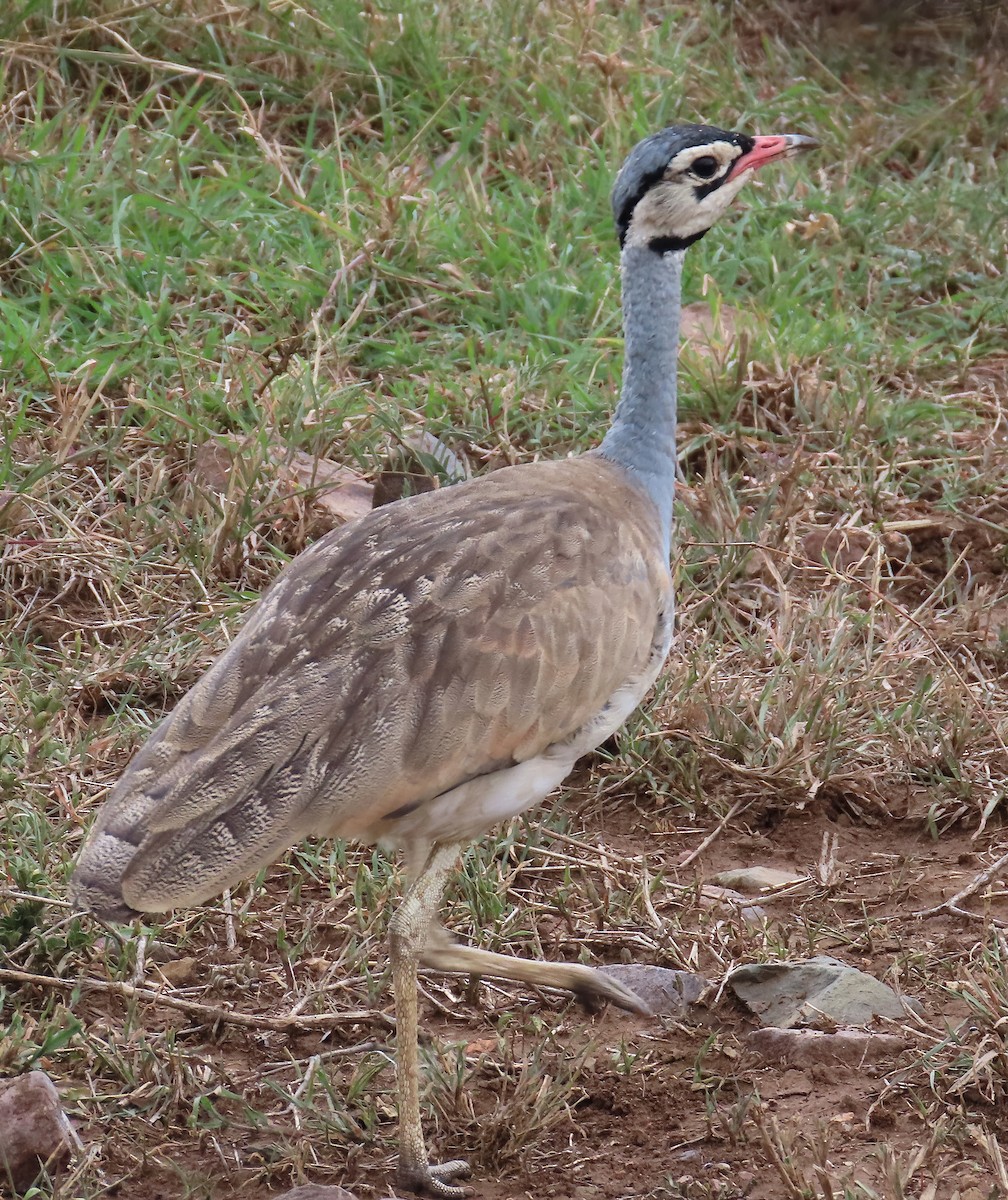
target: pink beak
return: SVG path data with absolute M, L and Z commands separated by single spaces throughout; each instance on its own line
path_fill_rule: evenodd
M 766 136 L 755 136 L 753 148 L 735 160 L 726 179 L 731 179 L 744 172 L 755 169 L 783 157 L 788 157 L 799 151 L 817 148 L 819 143 L 816 139 L 801 135 L 790 135 Z

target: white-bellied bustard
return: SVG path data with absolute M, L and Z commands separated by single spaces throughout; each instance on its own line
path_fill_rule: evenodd
M 625 358 L 621 398 L 602 446 L 581 456 L 502 469 L 461 485 L 399 501 L 323 538 L 289 564 L 254 609 L 240 634 L 138 752 L 100 812 L 73 873 L 72 895 L 104 918 L 118 920 L 205 901 L 260 869 L 308 834 L 350 838 L 401 849 L 410 881 L 389 931 L 396 1010 L 401 1183 L 445 1198 L 467 1194 L 452 1181 L 468 1172 L 465 1162 L 429 1163 L 421 1127 L 418 1089 L 417 966 L 517 979 L 592 995 L 632 1009 L 643 1007 L 630 990 L 585 966 L 526 962 L 454 944 L 434 921 L 446 881 L 464 844 L 540 801 L 567 776 L 578 757 L 600 744 L 622 724 L 656 679 L 672 642 L 673 602 L 669 561 L 676 454 L 677 353 L 683 252 L 719 219 L 755 168 L 816 144 L 802 136 L 753 137 L 702 125 L 666 128 L 636 145 L 618 175 L 612 198 L 622 257 Z

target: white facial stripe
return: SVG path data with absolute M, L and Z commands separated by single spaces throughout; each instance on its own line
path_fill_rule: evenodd
M 742 151 L 740 147 L 731 143 L 719 140 L 703 146 L 690 147 L 680 151 L 670 160 L 665 177 L 670 177 L 688 172 L 693 162 L 702 157 L 714 157 L 722 167 L 713 178 L 718 178 L 724 175 L 733 162 L 741 155 Z

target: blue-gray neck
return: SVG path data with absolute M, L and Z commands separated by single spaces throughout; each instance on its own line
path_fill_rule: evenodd
M 621 261 L 625 355 L 621 396 L 609 430 L 600 447 L 600 454 L 625 468 L 642 485 L 658 509 L 667 553 L 670 545 L 676 463 L 677 367 L 680 315 L 680 289 L 683 251 L 659 253 L 645 246 L 628 245 L 623 249 Z

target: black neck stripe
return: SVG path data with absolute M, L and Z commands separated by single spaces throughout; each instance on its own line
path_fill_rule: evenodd
M 666 163 L 661 168 L 642 176 L 637 189 L 632 195 L 628 197 L 621 210 L 617 219 L 617 228 L 620 247 L 624 245 L 632 215 L 637 204 L 651 187 L 663 179 L 667 165 Z
M 657 237 L 647 243 L 649 249 L 661 254 L 684 250 L 703 237 L 708 230 L 702 230 L 685 238 L 669 237 Z

